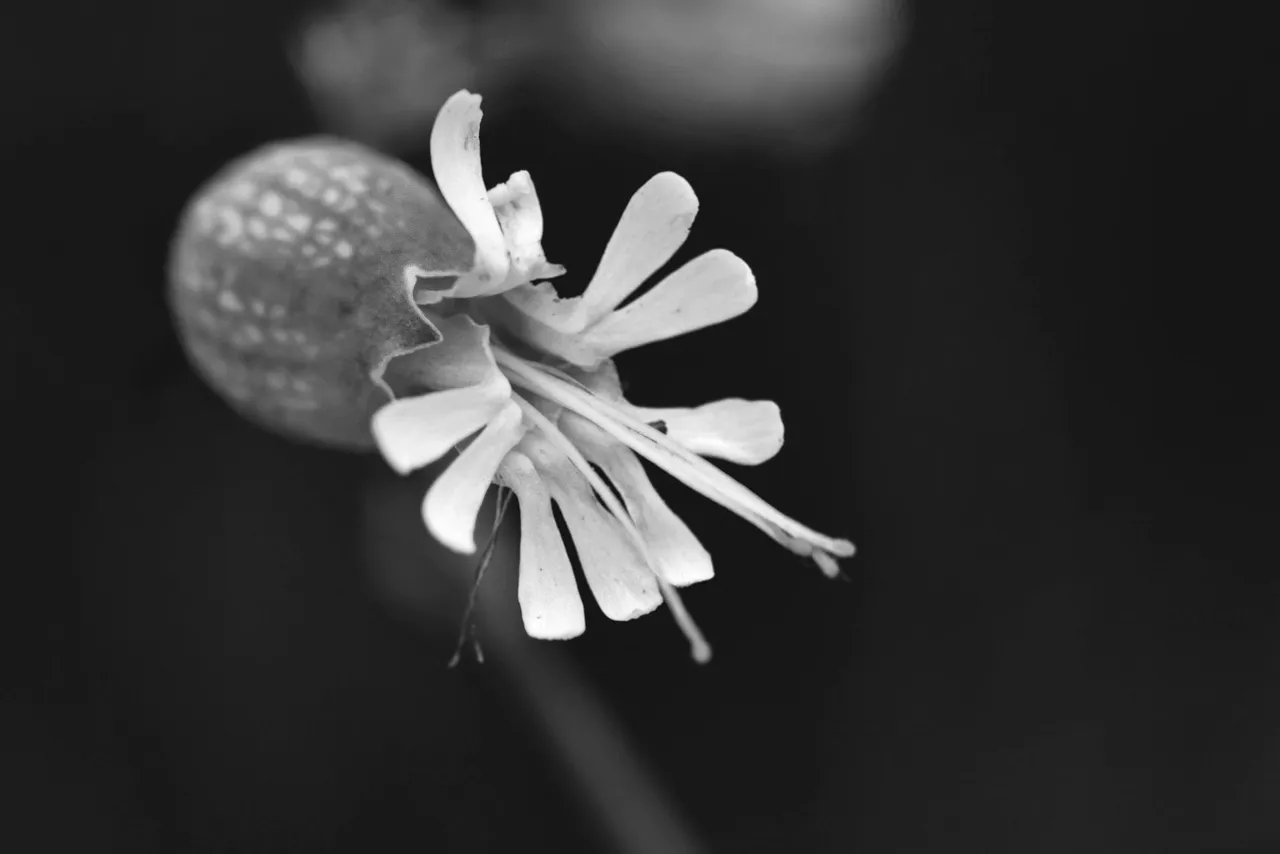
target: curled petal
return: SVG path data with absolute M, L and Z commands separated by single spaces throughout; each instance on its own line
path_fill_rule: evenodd
M 429 531 L 445 546 L 455 551 L 469 554 L 475 552 L 474 530 L 479 509 L 502 460 L 518 441 L 522 432 L 522 414 L 519 405 L 509 401 L 434 483 L 428 491 L 423 504 L 423 516 Z
M 543 217 L 531 177 L 527 171 L 513 173 L 507 182 L 490 189 L 489 196 L 505 239 L 511 266 L 504 282 L 491 293 L 504 291 L 535 279 L 548 279 L 565 273 L 564 267 L 547 263 L 541 244 L 543 229 Z
M 527 437 L 520 447 L 530 458 L 550 490 L 568 526 L 588 584 L 601 610 L 612 620 L 629 620 L 655 610 L 663 601 L 656 578 L 620 523 L 599 502 L 586 479 L 561 452 L 544 440 Z
M 702 456 L 718 458 L 745 465 L 761 464 L 775 456 L 784 444 L 784 428 L 779 407 L 773 401 L 751 401 L 733 398 L 708 403 L 695 408 L 656 408 L 630 407 L 631 413 L 646 423 L 661 422 L 668 436 L 689 450 Z
M 493 292 L 506 279 L 509 267 L 506 242 L 486 189 L 481 168 L 479 133 L 482 114 L 480 97 L 464 90 L 450 97 L 441 108 L 433 128 L 430 144 L 433 172 L 441 194 L 475 242 L 475 257 L 472 269 L 460 277 L 446 295 L 462 298 Z
M 510 395 L 509 388 L 505 391 L 488 384 L 438 392 L 417 397 L 393 401 L 376 412 L 372 420 L 373 436 L 384 458 L 398 473 L 405 474 L 434 462 L 456 445 L 486 425 L 502 410 Z
M 518 596 L 525 628 L 529 636 L 541 639 L 567 639 L 581 634 L 585 629 L 584 610 L 567 552 L 553 514 L 550 492 L 527 456 L 516 450 L 506 456 L 499 470 L 500 481 L 514 491 L 519 504 L 521 525 Z
M 567 412 L 561 419 L 560 426 L 590 461 L 601 468 L 618 490 L 660 573 L 672 585 L 683 586 L 710 579 L 714 575 L 711 558 L 688 527 L 665 503 L 651 484 L 639 460 L 632 451 L 614 440 L 584 419 Z

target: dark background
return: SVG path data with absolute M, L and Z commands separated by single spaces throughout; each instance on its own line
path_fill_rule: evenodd
M 749 260 L 762 287 L 759 307 L 733 324 L 622 358 L 633 400 L 678 403 L 735 395 L 779 400 L 791 440 L 776 461 L 741 478 L 801 520 L 858 542 L 848 584 L 829 583 L 721 511 L 668 483 L 659 486 L 717 558 L 718 578 L 685 594 L 718 653 L 710 667 L 694 666 L 665 614 L 614 626 L 592 611 L 586 636 L 567 645 L 490 645 L 488 663 L 445 670 L 461 608 L 456 589 L 429 581 L 442 558 L 414 527 L 420 483 L 399 481 L 377 460 L 298 447 L 239 421 L 185 368 L 163 301 L 166 245 L 184 201 L 219 165 L 265 141 L 320 129 L 279 45 L 304 4 L 231 0 L 215 4 L 62 4 L 13 15 L 4 35 L 6 236 L 3 296 L 10 511 L 0 616 L 5 650 L 0 698 L 0 844 L 12 850 L 204 851 L 610 850 L 609 821 L 529 698 L 553 696 L 606 717 L 672 810 L 627 789 L 625 761 L 591 749 L 608 790 L 661 840 L 656 810 L 706 851 L 1280 851 L 1280 602 L 1269 509 L 1254 493 L 1277 447 L 1260 417 L 1272 393 L 1269 322 L 1228 288 L 1242 277 L 1265 281 L 1236 250 L 1208 259 L 1197 227 L 1174 228 L 1161 258 L 1198 282 L 1188 292 L 1155 271 L 1154 205 L 1213 220 L 1217 185 L 1252 179 L 1238 158 L 1194 152 L 1158 168 L 1155 150 L 1205 133 L 1247 139 L 1262 77 L 1216 87 L 1153 71 L 1151 24 L 1133 3 L 1027 12 L 1021 4 L 959 2 L 918 7 L 894 68 L 836 147 L 803 159 L 740 146 L 657 140 L 567 110 L 549 88 L 516 85 L 484 126 L 487 175 L 528 168 L 539 182 L 552 260 L 589 271 L 628 195 L 656 170 L 680 171 L 697 189 L 703 208 L 682 258 L 723 245 Z M 423 575 L 417 600 L 386 581 L 396 560 Z M 669 849 L 636 830 L 630 851 Z M 1237 244 L 1265 238 L 1255 223 L 1234 233 Z M 426 172 L 425 145 L 401 154 Z

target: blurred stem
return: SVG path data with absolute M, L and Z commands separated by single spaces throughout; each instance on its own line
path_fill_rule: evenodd
M 502 607 L 496 596 L 514 594 L 512 586 L 489 585 L 482 613 L 487 635 L 499 652 L 490 659 L 502 668 L 533 709 L 559 761 L 563 762 L 587 809 L 613 843 L 613 849 L 624 854 L 697 854 L 705 850 L 629 743 L 629 739 L 592 687 L 571 667 L 566 665 L 556 642 L 532 641 L 524 634 L 518 615 L 513 622 L 510 608 Z M 516 557 L 509 553 L 500 561 L 515 569 Z M 505 527 L 518 541 L 518 524 Z M 509 545 L 513 538 L 501 537 Z
M 548 753 L 564 767 L 569 784 L 579 795 L 573 799 L 610 842 L 608 849 L 625 854 L 698 854 L 705 850 L 630 744 L 627 734 L 607 709 L 599 695 L 566 659 L 561 643 L 531 640 L 525 634 L 516 602 L 519 526 L 508 511 L 499 530 L 483 584 L 472 588 L 478 599 L 476 615 L 487 644 L 494 650 L 485 667 L 497 667 L 522 704 L 532 710 L 535 724 L 545 735 Z M 377 564 L 386 564 L 387 584 L 398 606 L 409 608 L 425 626 L 436 629 L 442 619 L 454 620 L 458 600 L 438 586 L 474 582 L 476 564 L 431 543 L 442 575 L 424 579 L 418 558 L 427 538 L 415 509 L 421 483 L 392 481 L 387 477 L 388 489 L 375 491 L 369 517 L 389 529 L 372 528 L 370 542 L 387 547 L 371 559 Z M 492 524 L 500 498 L 487 504 L 477 526 Z
M 522 643 L 500 642 L 502 649 L 501 661 L 530 702 L 556 751 L 619 852 L 626 854 L 695 854 L 703 850 L 633 750 L 623 732 L 594 693 L 577 674 L 546 652 Z

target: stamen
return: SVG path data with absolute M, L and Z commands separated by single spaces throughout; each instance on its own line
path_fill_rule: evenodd
M 684 605 L 676 589 L 655 572 L 660 591 L 675 621 L 691 644 L 691 653 L 696 663 L 705 664 L 711 660 L 712 649 Z
M 495 348 L 494 357 L 513 383 L 532 390 L 587 419 L 655 464 L 672 473 L 696 491 L 732 510 L 793 552 L 813 559 L 826 576 L 833 577 L 832 569 L 838 571 L 833 557 L 851 557 L 855 550 L 851 542 L 825 536 L 784 515 L 728 475 L 657 430 L 602 398 L 580 390 L 511 353 Z
M 710 661 L 711 648 L 685 608 L 678 593 L 656 570 L 656 563 L 628 512 L 578 449 L 552 422 L 532 405 L 516 394 L 512 398 L 520 405 L 525 415 L 546 437 L 585 477 L 602 502 L 617 519 L 637 547 L 657 582 L 661 593 L 675 621 L 690 642 L 692 658 L 700 664 Z

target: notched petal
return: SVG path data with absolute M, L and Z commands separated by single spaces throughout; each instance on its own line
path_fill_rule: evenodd
M 650 482 L 639 460 L 631 450 L 611 438 L 585 419 L 567 412 L 561 419 L 560 426 L 591 462 L 600 467 L 619 492 L 662 577 L 673 585 L 684 586 L 712 578 L 714 574 L 711 557 L 689 528 L 665 503 Z
M 437 478 L 428 491 L 423 504 L 423 516 L 429 531 L 445 546 L 455 551 L 469 554 L 475 551 L 474 531 L 478 513 L 485 496 L 504 457 L 515 445 L 523 432 L 521 409 L 513 402 L 508 402 L 487 424 L 477 437 L 464 448 L 458 458 Z
M 687 181 L 675 173 L 665 172 L 653 177 L 632 196 L 606 247 L 596 271 L 581 298 L 561 299 L 551 290 L 513 294 L 512 301 L 524 312 L 539 322 L 562 334 L 578 333 L 608 315 L 669 260 L 686 239 L 698 208 L 696 195 Z
M 664 172 L 653 177 L 633 195 L 606 247 L 597 270 L 582 297 L 578 330 L 597 322 L 618 306 L 666 263 L 686 240 L 698 209 L 697 197 L 689 183 L 676 173 Z
M 481 429 L 501 411 L 509 393 L 504 394 L 490 384 L 441 391 L 417 397 L 393 401 L 374 413 L 371 426 L 375 442 L 386 461 L 400 473 L 404 474 L 432 463 L 469 436 Z
M 548 486 L 568 526 L 588 584 L 601 610 L 612 620 L 630 620 L 654 610 L 663 602 L 657 580 L 620 522 L 609 513 L 596 497 L 586 479 L 559 450 L 543 439 L 530 436 L 520 445 Z
M 518 596 L 523 622 L 528 636 L 541 639 L 566 639 L 580 635 L 585 629 L 585 614 L 567 551 L 553 515 L 550 491 L 528 457 L 519 451 L 513 451 L 504 458 L 498 474 L 500 482 L 514 490 L 519 506 L 521 532 L 520 547 Z
M 743 313 L 754 305 L 758 296 L 754 278 L 748 266 L 741 258 L 726 250 L 712 250 L 690 261 L 631 303 L 611 313 L 583 334 L 584 351 L 594 351 L 594 361 L 583 361 L 583 354 L 575 354 L 574 363 L 588 368 L 602 359 L 642 345 L 671 338 L 726 321 Z

